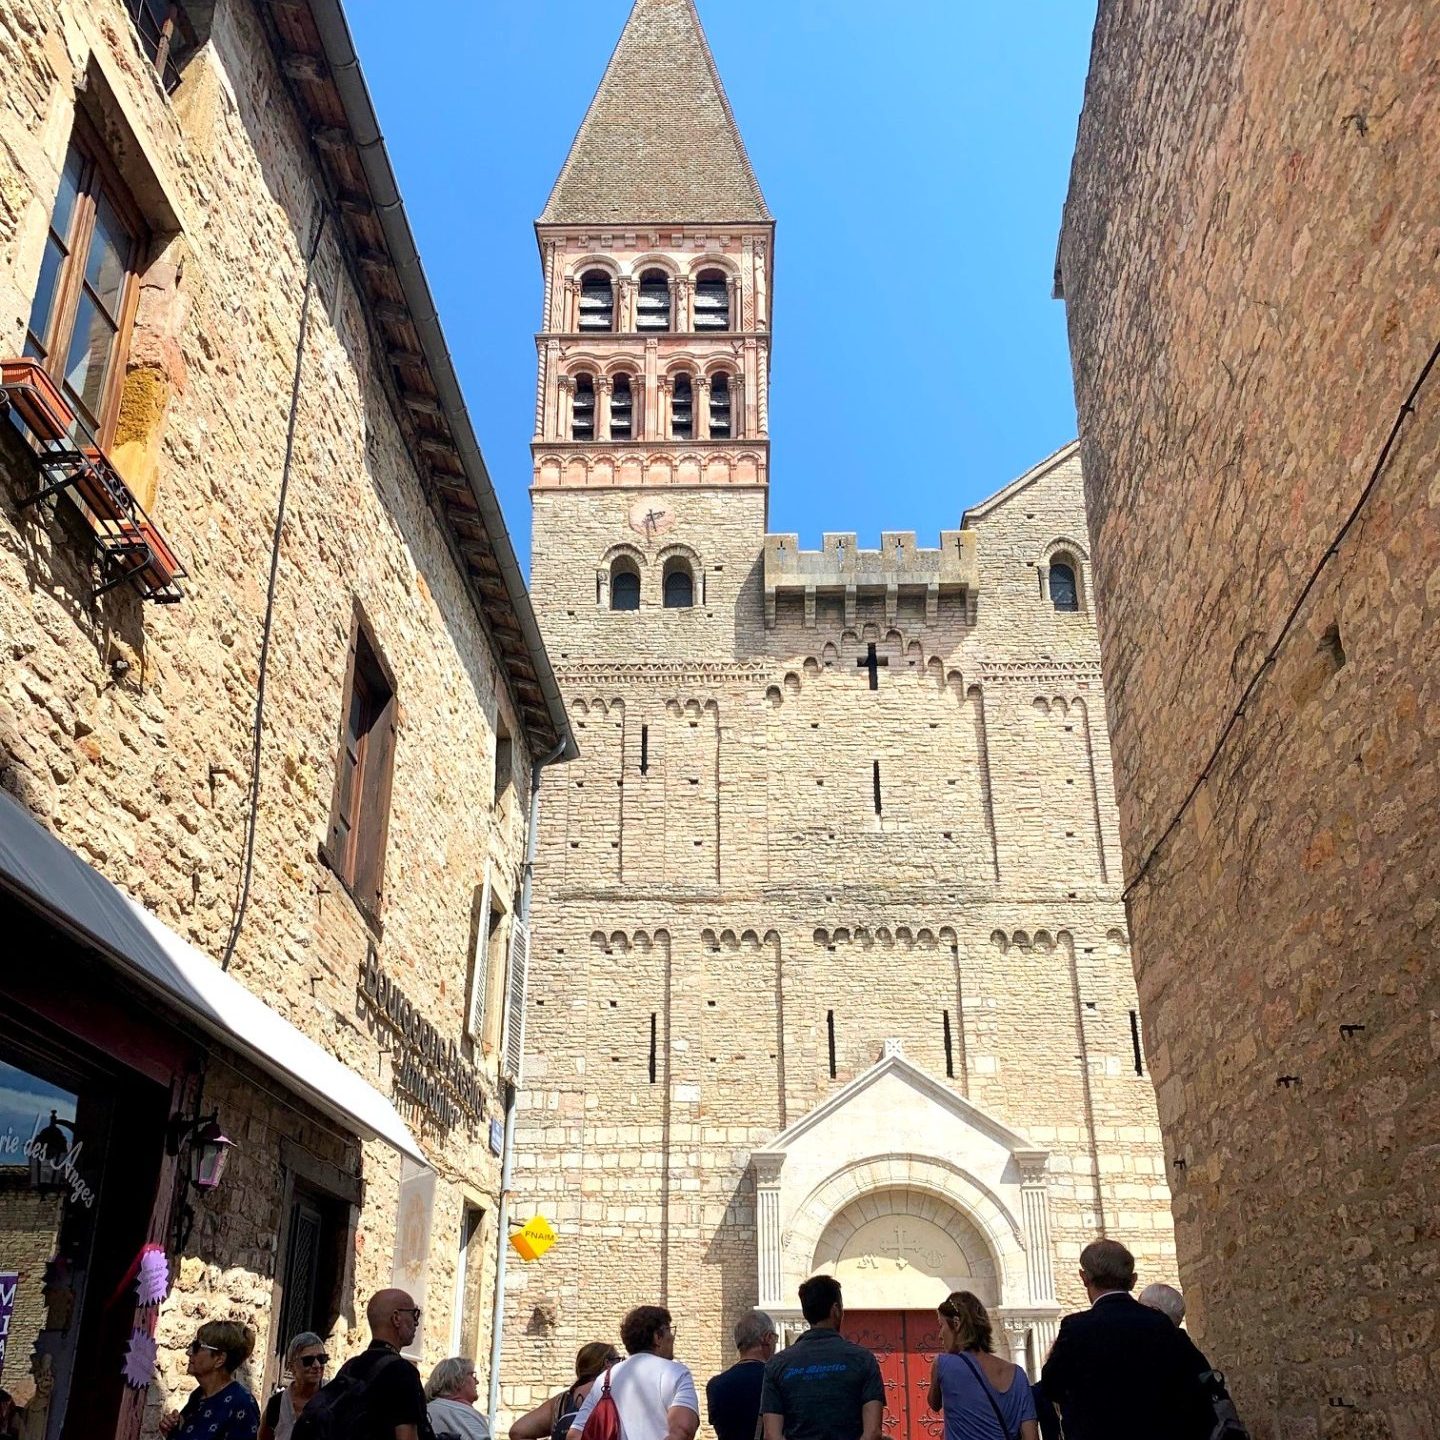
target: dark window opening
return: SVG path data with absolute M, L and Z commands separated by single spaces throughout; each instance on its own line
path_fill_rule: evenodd
M 1135 1072 L 1139 1077 L 1144 1074 L 1144 1067 L 1140 1033 L 1137 1010 L 1129 1010 L 1129 1016 Z
M 649 1072 L 649 1083 L 654 1084 L 657 1078 L 658 1027 L 658 1017 L 656 1012 L 651 1012 L 650 1021 Z
M 672 438 L 683 439 L 692 439 L 694 434 L 694 421 L 693 388 L 691 378 L 687 375 L 679 375 L 674 380 L 672 396 L 671 423 Z
M 632 562 L 617 561 L 612 571 L 610 589 L 610 609 L 617 611 L 638 611 L 640 607 L 641 586 L 640 577 Z
M 696 331 L 725 331 L 730 329 L 730 287 L 728 277 L 722 272 L 714 269 L 701 272 L 696 283 L 694 302 L 694 327 Z
M 1078 595 L 1075 571 L 1070 565 L 1063 563 L 1051 564 L 1049 572 L 1050 595 L 1055 611 L 1072 612 L 1078 611 Z
M 363 630 L 357 630 L 351 657 L 329 837 L 329 859 L 339 877 L 362 906 L 373 910 L 380 899 L 395 745 L 396 697 L 376 652 Z
M 664 608 L 692 608 L 694 601 L 694 585 L 692 573 L 687 563 L 681 559 L 672 559 L 666 563 L 663 579 L 663 600 Z
M 836 1046 L 834 1014 L 833 1010 L 827 1010 L 828 1063 L 830 1079 L 835 1079 L 837 1075 Z
M 609 332 L 614 330 L 614 287 L 610 276 L 605 271 L 591 270 L 582 275 L 579 302 L 579 330 L 583 332 Z
M 732 397 L 729 374 L 722 372 L 712 376 L 710 388 L 710 434 L 713 439 L 732 439 Z
M 641 275 L 636 304 L 636 330 L 642 332 L 663 332 L 672 329 L 672 303 L 669 277 L 663 271 L 651 269 Z
M 648 774 L 649 764 L 648 725 L 642 725 L 641 729 L 640 752 L 640 772 L 643 776 Z
M 634 405 L 630 376 L 619 375 L 614 378 L 610 407 L 610 429 L 611 439 L 617 441 L 628 441 L 632 439 L 634 430 L 633 417 Z
M 879 816 L 882 812 L 882 797 L 881 784 L 880 763 L 878 759 L 872 761 L 872 778 L 874 811 Z
M 166 94 L 173 93 L 181 79 L 178 63 L 193 46 L 195 38 L 179 6 L 166 0 L 123 0 L 136 30 L 142 49 L 160 76 Z
M 950 1013 L 947 1009 L 942 1012 L 943 1024 L 943 1038 L 945 1061 L 945 1070 L 947 1078 L 954 1079 L 954 1067 L 953 1044 Z
M 340 1314 L 340 1296 L 344 1252 L 348 1231 L 348 1207 L 342 1202 L 297 1187 L 293 1196 L 287 1230 L 286 1255 L 282 1282 L 281 1321 L 277 1337 L 277 1353 L 282 1355 L 290 1337 L 306 1330 L 323 1336 L 330 1335 Z
M 134 203 L 103 151 L 92 127 L 79 116 L 62 171 L 28 324 L 24 354 L 39 361 L 59 385 L 103 447 L 111 442 L 118 412 L 137 284 L 137 270 L 148 236 Z
M 593 377 L 587 373 L 575 376 L 572 409 L 572 439 L 579 441 L 593 441 L 596 434 L 596 395 Z

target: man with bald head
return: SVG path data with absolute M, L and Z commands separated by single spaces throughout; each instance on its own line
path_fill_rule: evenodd
M 394 1288 L 378 1291 L 367 1304 L 366 1315 L 372 1338 L 369 1348 L 346 1363 L 308 1406 L 329 1411 L 333 1417 L 332 1426 L 352 1440 L 435 1440 L 427 1415 L 427 1402 L 416 1366 L 399 1353 L 415 1339 L 421 1312 L 407 1292 Z

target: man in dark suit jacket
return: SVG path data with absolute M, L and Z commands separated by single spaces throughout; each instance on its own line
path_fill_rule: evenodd
M 1209 1367 L 1190 1339 L 1159 1312 L 1142 1305 L 1131 1295 L 1135 1280 L 1134 1258 L 1122 1245 L 1110 1240 L 1099 1240 L 1086 1247 L 1081 1256 L 1081 1277 L 1091 1301 L 1090 1309 L 1065 1317 L 1042 1372 L 1043 1391 L 1061 1412 L 1066 1440 L 1207 1440 L 1213 1424 L 1213 1413 L 1198 1378 Z

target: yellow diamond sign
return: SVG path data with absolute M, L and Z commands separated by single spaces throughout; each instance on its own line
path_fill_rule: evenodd
M 521 1258 L 528 1262 L 539 1260 L 555 1243 L 558 1235 L 549 1221 L 542 1215 L 537 1215 L 523 1227 L 510 1235 L 510 1242 Z

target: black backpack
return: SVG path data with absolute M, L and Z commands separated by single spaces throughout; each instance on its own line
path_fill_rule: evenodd
M 1229 1394 L 1224 1377 L 1219 1371 L 1212 1370 L 1202 1373 L 1198 1379 L 1213 1411 L 1214 1423 L 1208 1440 L 1250 1440 L 1250 1433 L 1239 1419 L 1238 1413 Z
M 375 1433 L 369 1416 L 368 1391 L 376 1376 L 391 1362 L 409 1363 L 393 1350 L 368 1351 L 349 1362 L 309 1400 L 296 1422 L 292 1435 L 293 1440 L 371 1440 Z M 432 1434 L 423 1414 L 420 1429 L 421 1440 L 427 1440 Z

